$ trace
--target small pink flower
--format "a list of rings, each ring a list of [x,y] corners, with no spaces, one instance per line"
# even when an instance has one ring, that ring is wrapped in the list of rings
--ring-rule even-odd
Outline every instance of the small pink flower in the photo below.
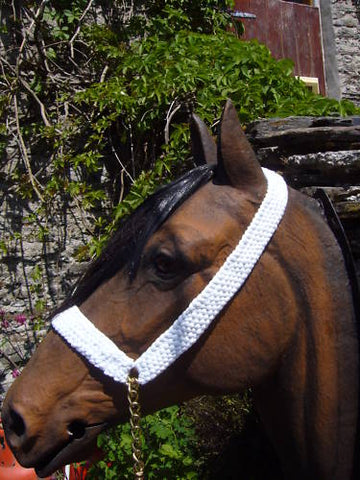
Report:
[[[9,324],[8,320],[4,319],[3,319],[1,323],[1,328],[6,329],[9,327]]]
[[[25,315],[21,314],[15,316],[15,321],[20,325],[24,325],[26,323],[27,317]]]
[[[12,372],[12,377],[15,378],[19,376],[20,375],[20,371],[18,369],[14,369]]]

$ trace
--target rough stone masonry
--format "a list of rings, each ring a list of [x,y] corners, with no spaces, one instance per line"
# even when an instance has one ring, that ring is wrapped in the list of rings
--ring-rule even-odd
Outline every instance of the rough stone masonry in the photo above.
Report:
[[[339,74],[341,98],[351,100],[358,105],[360,105],[360,90],[359,86],[360,72],[360,4],[359,0],[331,0],[331,6],[336,48],[336,58]]]

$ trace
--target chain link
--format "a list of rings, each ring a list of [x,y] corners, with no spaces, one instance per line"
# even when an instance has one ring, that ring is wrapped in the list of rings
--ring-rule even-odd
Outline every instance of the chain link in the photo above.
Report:
[[[130,421],[132,440],[132,447],[134,466],[135,479],[144,480],[144,462],[142,456],[142,432],[140,423],[141,419],[141,409],[139,401],[139,386],[137,378],[134,376],[129,376],[127,380],[128,390],[128,397],[130,416]]]

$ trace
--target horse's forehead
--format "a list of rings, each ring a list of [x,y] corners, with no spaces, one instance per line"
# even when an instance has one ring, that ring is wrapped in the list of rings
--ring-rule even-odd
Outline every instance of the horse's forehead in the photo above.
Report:
[[[201,238],[208,239],[211,243],[211,239],[220,238],[229,234],[229,233],[239,221],[235,212],[241,209],[241,196],[230,187],[221,187],[211,184],[207,184],[188,199],[171,215],[153,237],[153,241],[162,241],[176,238],[177,241],[192,239],[196,240]]]
[[[193,225],[200,224],[208,225],[210,229],[214,224],[220,229],[225,226],[228,221],[238,221],[241,216],[246,223],[253,213],[253,208],[249,206],[246,195],[242,192],[230,186],[224,185],[216,185],[210,182],[202,187],[183,203],[179,209],[168,219],[168,224],[174,225],[181,224]]]

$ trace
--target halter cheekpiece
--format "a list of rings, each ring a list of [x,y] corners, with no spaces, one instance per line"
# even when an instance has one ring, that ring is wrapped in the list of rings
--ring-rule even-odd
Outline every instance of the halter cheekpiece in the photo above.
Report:
[[[143,385],[154,379],[166,369],[196,342],[226,305],[240,289],[250,274],[276,230],[286,209],[288,194],[287,185],[280,175],[263,168],[267,181],[267,192],[252,221],[241,238],[238,244],[212,279],[167,330],[160,335],[140,357],[134,360],[129,357],[87,319],[76,305],[55,316],[51,323],[54,330],[64,338],[72,348],[105,374],[118,382],[126,384],[130,371],[135,367],[138,372],[138,382]]]

